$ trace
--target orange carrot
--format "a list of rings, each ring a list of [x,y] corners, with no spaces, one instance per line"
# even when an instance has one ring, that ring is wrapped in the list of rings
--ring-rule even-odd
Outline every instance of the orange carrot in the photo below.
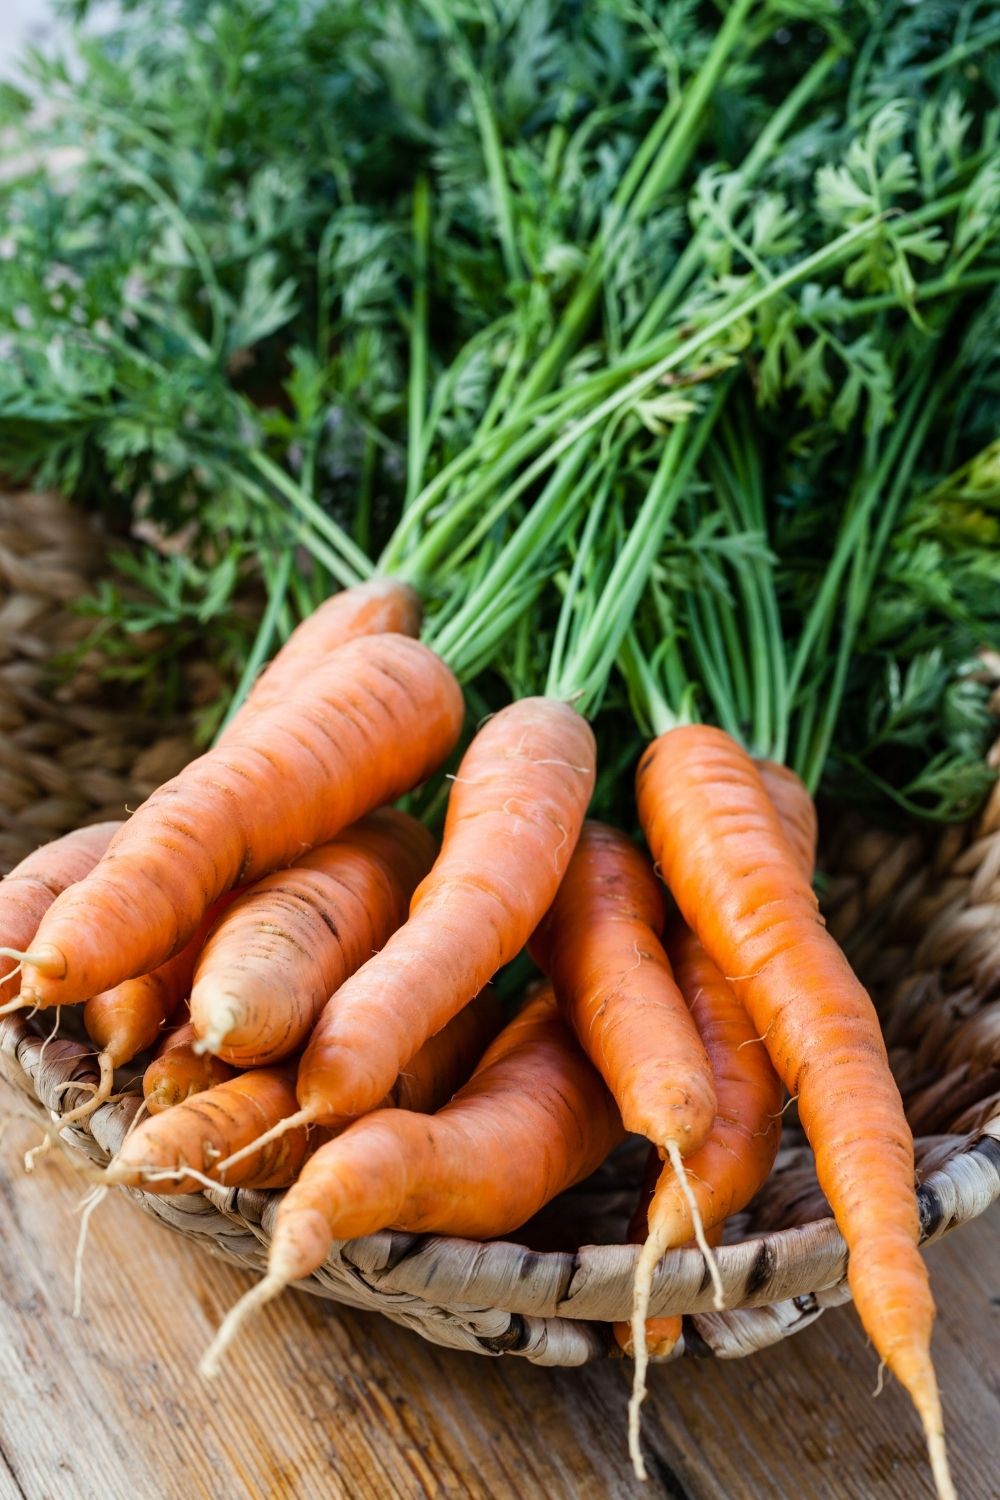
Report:
[[[227,1317],[201,1369],[212,1374],[220,1354],[250,1310],[322,1265],[333,1242],[390,1227],[482,1239],[501,1235],[519,1226],[559,1193],[592,1172],[622,1138],[623,1128],[613,1100],[560,1016],[551,989],[547,986],[488,1048],[470,1082],[438,1114],[428,1117],[401,1110],[380,1110],[356,1122],[317,1151],[280,1204],[273,1228],[268,1274]]]
[[[625,835],[601,823],[587,821],[552,906],[532,939],[530,951],[551,979],[563,1013],[617,1101],[626,1129],[645,1136],[663,1150],[672,1142],[684,1156],[703,1144],[716,1114],[716,1098],[710,1061],[657,935],[663,928],[663,904],[656,878],[646,858]]]
[[[433,862],[436,841],[422,825],[402,812],[387,809],[372,814],[330,842],[309,852],[287,869],[266,877],[239,896],[212,932],[199,957],[191,998],[191,1017],[203,1048],[240,1068],[272,1064],[300,1049],[327,1001],[349,975],[377,951],[404,920],[414,888]]]
[[[83,1013],[87,1033],[99,1048],[100,1083],[96,1092],[86,1103],[60,1117],[63,1125],[87,1116],[110,1095],[115,1070],[155,1043],[163,1026],[190,992],[194,968],[208,932],[232,898],[227,894],[212,906],[192,939],[179,953],[148,974],[125,981],[85,1002]]]
[[[239,736],[253,714],[284,705],[288,697],[322,667],[330,653],[353,638],[375,634],[394,633],[415,637],[419,634],[422,612],[419,596],[408,584],[389,578],[375,578],[339,592],[324,602],[296,628],[287,642],[260,675],[245,700],[221,734],[216,744],[225,745]]]
[[[442,762],[457,740],[463,717],[462,693],[450,670],[431,650],[406,636],[386,634],[346,642],[285,703],[255,713],[238,735],[198,759],[153,794],[126,823],[93,873],[52,904],[25,959],[21,1003],[46,1006],[78,1001],[160,965],[188,941],[210,904],[234,885],[256,879],[331,838],[367,812],[415,786]]]
[[[202,1093],[235,1076],[235,1070],[226,1063],[210,1054],[196,1051],[194,1044],[196,1039],[193,1025],[189,1020],[167,1034],[143,1075],[143,1093],[149,1115],[159,1114],[196,1094]]]
[[[254,1069],[192,1094],[134,1129],[102,1180],[109,1184],[123,1183],[159,1193],[177,1194],[197,1191],[206,1178],[229,1187],[279,1188],[293,1182],[309,1152],[328,1138],[331,1131],[301,1126],[264,1139],[274,1125],[291,1117],[296,1109],[293,1068]],[[403,1098],[417,1108],[434,1109],[444,1102],[467,1075],[500,1021],[499,1004],[488,990],[413,1059],[409,1076],[381,1103],[387,1109]],[[186,1046],[183,1026],[175,1038],[183,1066]],[[217,1058],[190,1059],[226,1068]],[[165,1051],[160,1061],[167,1067],[171,1051]],[[192,1167],[199,1176],[184,1176],[184,1169]],[[171,1084],[184,1078],[168,1077]]]
[[[82,828],[54,840],[34,851],[12,869],[0,883],[0,984],[0,1003],[8,1002],[18,994],[20,969],[16,958],[29,947],[45,914],[58,896],[69,887],[85,878],[94,867],[121,826],[120,822],[105,822]]]
[[[386,1102],[404,1110],[419,1113],[429,1113],[449,1102],[457,1089],[466,1083],[485,1050],[500,1029],[503,1021],[503,1010],[492,986],[487,985],[473,1001],[462,1009],[443,1029],[428,1039],[395,1082]]]
[[[257,1069],[238,1075],[145,1120],[127,1136],[119,1152],[103,1176],[105,1184],[122,1184],[166,1194],[197,1192],[221,1160],[254,1139],[295,1108],[294,1069]],[[281,1188],[295,1181],[310,1149],[322,1137],[304,1128],[286,1133],[246,1159],[226,1176],[226,1187]],[[184,1175],[192,1169],[198,1176]]]
[[[300,1120],[320,1121],[363,1114],[376,1106],[419,1047],[479,992],[494,973],[519,952],[553,898],[576,843],[594,781],[595,749],[590,727],[568,706],[550,698],[523,699],[500,711],[479,731],[463,758],[451,792],[441,852],[412,899],[409,920],[389,939],[382,951],[345,982],[320,1017],[299,1067]]]
[[[815,897],[753,762],[728,735],[714,727],[688,726],[663,733],[645,752],[636,775],[639,812],[650,847],[682,913],[740,998],[787,1088],[798,1097],[799,1116],[816,1157],[818,1178],[850,1250],[849,1281],[860,1317],[880,1355],[909,1392],[922,1419],[940,1493],[950,1494],[939,1394],[929,1348],[934,1312],[926,1268],[920,1255],[912,1141],[872,1003],[822,922]]]

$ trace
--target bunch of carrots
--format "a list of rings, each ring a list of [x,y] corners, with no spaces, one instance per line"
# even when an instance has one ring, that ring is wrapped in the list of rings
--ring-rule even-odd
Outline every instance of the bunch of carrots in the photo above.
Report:
[[[247,1311],[321,1267],[335,1242],[391,1228],[485,1239],[513,1232],[560,1192],[591,1173],[630,1131],[650,1141],[649,1183],[633,1227],[638,1251],[633,1319],[616,1337],[637,1364],[630,1442],[641,1473],[638,1421],[647,1357],[668,1358],[680,1335],[679,1318],[647,1318],[653,1272],[667,1250],[697,1242],[722,1295],[713,1253],[726,1219],[750,1201],[774,1163],[784,1091],[796,1096],[824,1190],[848,1245],[854,1302],[880,1356],[910,1392],[923,1422],[940,1493],[950,1494],[939,1400],[929,1349],[933,1307],[918,1243],[913,1146],[871,1001],[823,924],[812,889],[817,824],[810,792],[790,769],[752,756],[729,733],[710,725],[674,723],[652,738],[636,772],[636,806],[648,851],[617,829],[586,819],[598,765],[593,730],[565,694],[512,701],[477,727],[453,773],[440,845],[420,821],[390,805],[428,779],[456,749],[466,717],[462,686],[442,655],[420,639],[420,603],[409,584],[382,577],[335,594],[288,639],[213,747],[121,823],[84,828],[41,849],[0,883],[4,1012],[80,1005],[101,1066],[91,1096],[53,1123],[61,1131],[110,1097],[116,1071],[154,1049],[142,1079],[146,1110],[101,1180],[162,1193],[191,1193],[208,1184],[281,1190],[266,1275],[226,1320],[204,1366],[210,1372]],[[544,976],[506,1025],[490,980],[526,948]]]

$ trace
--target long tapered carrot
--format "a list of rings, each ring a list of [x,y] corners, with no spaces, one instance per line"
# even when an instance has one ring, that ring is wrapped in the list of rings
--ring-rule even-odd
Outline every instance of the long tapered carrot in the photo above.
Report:
[[[815,1155],[819,1180],[850,1250],[848,1277],[859,1315],[881,1357],[909,1391],[923,1422],[939,1490],[950,1495],[940,1401],[929,1349],[934,1312],[926,1268],[918,1250],[919,1224],[914,1186],[913,1145],[872,1002],[821,921],[815,897],[752,760],[723,730],[687,725],[662,734],[645,752],[636,775],[639,813],[650,847],[681,911],[744,1004],[787,1088],[798,1097],[799,1115]]]
[[[717,1110],[711,1063],[658,937],[663,925],[663,902],[654,872],[646,858],[624,834],[604,824],[587,821],[554,902],[531,940],[530,952],[551,979],[562,1010],[616,1100],[627,1130],[644,1135],[662,1149],[672,1141],[684,1156],[697,1149],[707,1136]]]
[[[136,1127],[103,1177],[104,1183],[140,1186],[157,1193],[178,1194],[197,1192],[207,1178],[229,1187],[279,1188],[293,1182],[308,1154],[329,1136],[328,1129],[300,1126],[269,1137],[271,1127],[295,1114],[296,1104],[294,1067],[259,1068],[230,1078],[204,1091],[199,1090]],[[415,1108],[432,1109],[445,1102],[467,1076],[500,1022],[497,999],[488,990],[413,1059],[409,1076],[381,1102],[388,1109],[404,1098]],[[339,1121],[336,1128],[344,1128],[349,1122]],[[184,1175],[192,1167],[198,1176]],[[181,1050],[187,1050],[179,1035]]]
[[[394,633],[415,637],[419,634],[422,612],[419,596],[408,584],[389,578],[375,578],[341,591],[325,601],[295,629],[289,639],[257,679],[239,710],[234,714],[216,743],[225,745],[239,736],[253,714],[284,704],[290,694],[322,666],[330,653],[350,640],[367,635]]]
[[[195,1049],[196,1036],[191,1021],[186,1021],[166,1035],[143,1076],[143,1095],[149,1115],[160,1114],[196,1094],[205,1092],[235,1076],[235,1069],[217,1057]]]
[[[488,1239],[517,1228],[557,1194],[594,1170],[624,1135],[615,1103],[560,1016],[551,988],[546,986],[488,1048],[470,1082],[439,1113],[428,1117],[401,1110],[380,1110],[355,1122],[316,1153],[280,1204],[273,1228],[268,1274],[228,1316],[201,1370],[213,1374],[220,1354],[251,1309],[322,1265],[334,1241],[371,1233],[387,1227]]]
[[[16,956],[28,949],[45,914],[59,895],[90,873],[122,825],[118,822],[104,822],[79,829],[50,842],[29,854],[0,881],[0,1004],[15,999],[20,987],[20,966]]]
[[[681,1334],[680,1320],[645,1318],[655,1268],[666,1250],[686,1245],[702,1224],[706,1238],[712,1243],[727,1216],[743,1207],[763,1183],[774,1161],[780,1137],[782,1086],[763,1044],[735,992],[710,959],[694,933],[680,920],[672,923],[667,947],[674,973],[710,1058],[717,1099],[716,1117],[701,1147],[686,1160],[683,1179],[667,1164],[658,1171],[647,1200],[639,1206],[645,1228],[635,1277],[633,1314],[626,1335],[617,1340],[636,1358],[635,1377],[629,1415],[630,1449],[637,1473],[644,1472],[639,1436],[639,1413],[644,1393],[647,1357],[664,1357]],[[817,827],[814,804],[805,786],[792,771],[766,760],[757,767],[803,873],[810,878],[815,862]]]
[[[238,1067],[270,1065],[299,1050],[328,999],[354,971],[384,944],[405,918],[413,890],[432,864],[437,845],[429,832],[414,819],[399,811],[383,809],[366,817],[332,841],[309,852],[285,870],[267,876],[238,897],[211,934],[198,959],[191,997],[191,1018],[203,1047]]]
[[[345,982],[321,1015],[300,1064],[298,1093],[303,1121],[361,1115],[376,1106],[420,1046],[478,993],[495,972],[517,955],[552,900],[576,844],[595,779],[595,746],[588,724],[567,705],[549,698],[528,698],[502,709],[481,728],[464,756],[452,786],[440,855],[412,898],[409,918],[379,953]]]
[[[386,634],[346,642],[282,704],[256,713],[231,741],[199,758],[147,800],[124,826],[93,873],[52,905],[24,962],[21,997],[24,1004],[45,1006],[78,1001],[159,965],[184,945],[213,901],[226,890],[285,865],[371,811],[421,782],[453,749],[463,722],[462,692],[451,672],[431,650],[406,636]]]

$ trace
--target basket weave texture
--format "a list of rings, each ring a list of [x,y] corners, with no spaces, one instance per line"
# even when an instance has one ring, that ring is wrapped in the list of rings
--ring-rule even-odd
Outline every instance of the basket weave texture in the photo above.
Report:
[[[923,1240],[929,1242],[983,1212],[1000,1196],[1000,793],[997,788],[977,825],[932,839],[917,832],[902,838],[847,825],[823,862],[833,874],[826,903],[828,922],[873,994],[915,1135]],[[485,1243],[390,1232],[340,1244],[303,1290],[356,1307],[377,1310],[434,1342],[483,1354],[514,1353],[544,1365],[578,1365],[616,1351],[608,1324],[628,1317],[637,1249],[622,1243],[642,1175],[644,1144],[629,1143],[589,1181],[563,1196],[511,1242]],[[683,1313],[683,1354],[741,1357],[813,1323],[825,1308],[847,1300],[845,1247],[817,1185],[810,1152],[792,1118],[772,1176],[747,1211],[727,1225],[728,1242],[717,1252],[728,1310],[715,1313],[704,1263],[697,1251],[671,1251],[656,1272],[650,1313]],[[0,789],[0,851],[31,845],[87,818],[120,814],[124,802],[139,795],[148,770],[129,782],[123,750],[138,745],[142,725],[90,705],[61,708],[44,692],[44,663],[70,594],[58,592],[60,571],[80,585],[78,562],[59,549],[58,509],[46,500],[36,533],[51,545],[51,570],[24,564],[21,588],[0,611],[0,703],[19,743],[33,755],[31,775],[43,798],[41,818],[23,766]],[[219,1188],[180,1198],[131,1193],[139,1205],[179,1232],[249,1269],[263,1270],[279,1193]],[[63,1032],[47,1041],[40,1026],[17,1014],[0,1019],[0,1070],[38,1113],[84,1101],[85,1092],[60,1092],[65,1083],[97,1083],[92,1048]],[[63,1134],[70,1150],[103,1165],[117,1150],[141,1101],[136,1086]],[[12,581],[27,549],[10,545],[10,512],[0,500],[0,572]],[[94,772],[84,795],[70,772],[79,765]],[[113,771],[101,782],[106,746],[114,741]],[[40,576],[52,577],[45,593],[37,589]],[[0,775],[8,775],[6,742]]]

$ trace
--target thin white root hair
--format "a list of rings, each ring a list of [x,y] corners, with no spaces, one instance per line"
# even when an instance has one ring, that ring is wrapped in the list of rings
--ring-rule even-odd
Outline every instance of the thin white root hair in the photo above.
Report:
[[[288,1282],[279,1274],[271,1272],[247,1292],[226,1315],[199,1364],[199,1374],[206,1379],[213,1379],[219,1374],[222,1360],[234,1340],[250,1317],[261,1307],[278,1296],[286,1289]]]
[[[247,1145],[215,1165],[214,1170],[220,1174],[220,1183],[226,1170],[253,1155],[263,1148],[279,1138],[290,1130],[314,1123],[314,1118],[310,1111],[302,1109],[282,1120]]]
[[[23,1170],[29,1175],[33,1172],[37,1159],[49,1151],[52,1145],[53,1133],[50,1129],[43,1126],[43,1137],[39,1143],[25,1152],[23,1160]]]
[[[714,1307],[718,1312],[725,1309],[725,1292],[716,1256],[706,1237],[702,1218],[696,1197],[691,1187],[679,1148],[675,1142],[667,1142],[665,1148],[692,1217],[692,1225],[695,1241],[704,1258],[714,1291]]]
[[[93,1089],[92,1095],[87,1101],[74,1109],[58,1117],[58,1123],[61,1128],[91,1116],[97,1108],[109,1099],[113,1087],[114,1077],[114,1067],[110,1054],[103,1050],[97,1057],[100,1073],[98,1086],[79,1084],[74,1087]]]
[[[648,1345],[646,1325],[653,1273],[663,1254],[660,1238],[654,1232],[646,1240],[637,1263],[633,1291],[633,1302],[631,1320],[631,1334],[634,1364],[633,1381],[628,1410],[628,1448],[636,1479],[644,1482],[647,1476],[641,1448],[641,1408],[647,1392],[646,1377],[648,1366]]]
[[[876,1384],[873,1393],[873,1398],[878,1398],[882,1393],[884,1386],[885,1361],[880,1359],[878,1367]]]
[[[75,1320],[82,1316],[83,1294],[83,1271],[84,1257],[91,1216],[104,1200],[110,1190],[107,1186],[99,1186],[92,1189],[81,1202],[78,1209],[80,1216],[80,1226],[74,1259],[74,1270],[73,1285],[74,1289],[73,1308],[73,1316]]]

